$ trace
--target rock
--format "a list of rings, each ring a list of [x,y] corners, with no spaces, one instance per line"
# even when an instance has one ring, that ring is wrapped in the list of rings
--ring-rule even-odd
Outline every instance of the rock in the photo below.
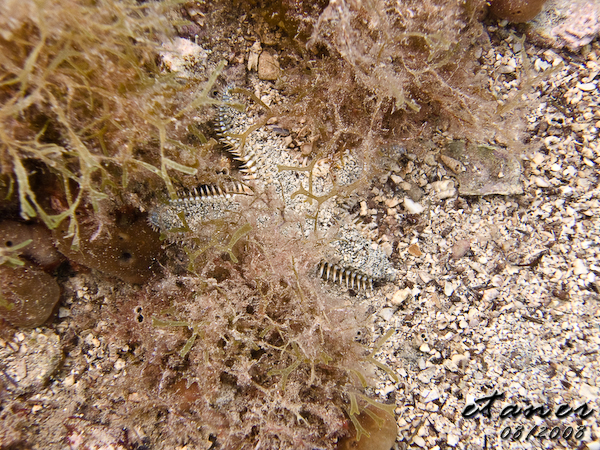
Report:
[[[160,54],[165,68],[183,78],[190,78],[194,77],[194,66],[201,65],[205,63],[208,55],[203,48],[187,39],[177,37],[163,45]]]
[[[447,443],[449,446],[453,446],[453,447],[457,445],[459,441],[459,437],[454,434],[449,434],[447,439]]]
[[[456,140],[449,143],[442,157],[458,161],[466,169],[461,172],[454,171],[459,184],[459,195],[514,195],[523,193],[520,177],[522,169],[519,160],[506,151],[499,148],[483,145],[467,144],[463,141]],[[442,159],[445,164],[446,160]]]
[[[417,244],[413,244],[408,247],[408,252],[412,255],[416,257],[419,257],[423,255]]]
[[[384,308],[379,312],[379,316],[384,320],[387,321],[391,320],[394,314],[394,309],[392,308]]]
[[[453,180],[445,180],[441,181],[438,181],[431,183],[431,188],[437,195],[438,199],[444,199],[453,197],[456,193],[456,189],[455,189]]]
[[[395,306],[400,306],[411,294],[411,289],[407,287],[407,288],[400,290],[396,291],[391,300],[391,303]]]
[[[249,52],[248,59],[248,63],[247,65],[248,71],[258,70],[259,55],[260,55],[262,51],[261,47],[261,43],[258,41],[254,43]]]
[[[258,61],[258,75],[259,79],[264,80],[274,81],[278,79],[280,71],[279,63],[274,56],[265,51],[260,54]]]
[[[466,239],[464,240],[460,240],[455,243],[452,247],[452,258],[453,260],[457,260],[463,257],[470,249],[470,243],[471,243],[470,239]]]
[[[431,389],[425,389],[421,394],[422,399],[423,403],[427,403],[436,400],[440,398],[440,393],[436,386]]]
[[[21,392],[41,389],[45,386],[52,375],[59,369],[64,357],[59,336],[48,330],[41,335],[34,331],[29,336],[27,350],[25,354],[18,356],[19,362],[24,369],[24,377],[19,377],[18,390]]]
[[[531,34],[534,39],[541,40],[544,45],[550,45],[556,48],[566,47],[572,51],[576,51],[594,40],[600,33],[600,3],[596,0],[549,0],[542,11],[531,23]]]

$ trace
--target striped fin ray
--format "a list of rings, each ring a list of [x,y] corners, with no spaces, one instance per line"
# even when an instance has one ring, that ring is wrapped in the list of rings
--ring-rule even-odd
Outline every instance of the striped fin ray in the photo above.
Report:
[[[203,201],[204,199],[217,198],[230,198],[235,195],[251,195],[254,193],[246,186],[239,182],[234,182],[230,184],[222,187],[217,185],[204,185],[194,189],[191,193],[180,195],[178,199],[170,200],[170,203],[175,205],[180,204],[186,204]]]
[[[318,273],[319,277],[327,281],[333,282],[350,289],[356,288],[360,290],[366,290],[368,289],[373,290],[373,280],[372,278],[353,270],[346,268],[324,261],[322,261],[318,267]]]
[[[239,168],[245,180],[255,179],[257,158],[256,154],[253,150],[249,150],[244,151],[238,139],[232,136],[232,108],[226,104],[218,107],[217,116],[215,120],[215,130],[219,140],[228,152],[233,156],[235,160],[240,161],[243,165]],[[223,103],[232,103],[232,98],[231,91],[234,87],[229,87],[225,89],[222,97]]]

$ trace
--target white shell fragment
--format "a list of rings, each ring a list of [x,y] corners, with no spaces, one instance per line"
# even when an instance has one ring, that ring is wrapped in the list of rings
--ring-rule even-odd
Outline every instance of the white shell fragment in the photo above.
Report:
[[[410,199],[411,198],[405,197],[404,202],[404,206],[409,213],[414,214],[420,214],[424,211],[424,207],[418,203],[415,202]]]

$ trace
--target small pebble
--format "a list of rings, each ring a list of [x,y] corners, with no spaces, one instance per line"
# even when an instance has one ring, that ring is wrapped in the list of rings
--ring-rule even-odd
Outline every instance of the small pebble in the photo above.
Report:
[[[573,273],[576,275],[588,274],[588,270],[585,264],[582,260],[578,259],[576,259],[573,264]]]
[[[395,309],[391,308],[383,308],[379,313],[379,315],[382,319],[386,321],[390,321],[393,318]]]
[[[426,443],[424,439],[423,438],[419,436],[415,436],[413,439],[413,443],[417,445],[422,448],[424,448],[426,447]]]
[[[424,211],[424,207],[418,203],[414,202],[409,198],[405,196],[404,201],[404,205],[407,211],[412,214],[419,214],[423,212]]]
[[[432,389],[425,389],[421,394],[422,399],[423,398],[422,402],[427,403],[436,400],[440,398],[440,394],[439,390],[435,387]]]
[[[596,89],[596,84],[594,83],[578,83],[577,87],[583,91],[592,91]]]
[[[396,291],[391,300],[391,303],[396,306],[400,306],[411,294],[411,290],[410,288],[406,288],[401,290]]]
[[[453,434],[448,434],[447,440],[447,444],[451,446],[455,446],[457,445],[459,441],[459,437]]]
[[[416,257],[419,257],[423,255],[423,254],[420,250],[417,244],[411,244],[408,248],[408,252],[412,255]]]

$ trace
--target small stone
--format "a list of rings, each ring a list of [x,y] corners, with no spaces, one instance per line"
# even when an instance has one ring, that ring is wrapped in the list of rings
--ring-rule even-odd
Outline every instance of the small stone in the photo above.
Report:
[[[413,439],[413,443],[417,445],[422,448],[424,448],[426,447],[426,443],[424,439],[423,438],[419,436],[415,436]]]
[[[423,403],[426,403],[439,399],[440,395],[440,394],[439,390],[435,387],[432,389],[425,389],[421,394],[422,399]]]
[[[546,188],[550,187],[550,186],[549,182],[545,179],[541,177],[533,177],[533,180],[536,185],[541,188]]]
[[[538,72],[542,72],[546,70],[551,67],[551,65],[539,58],[535,60],[534,67]]]
[[[403,179],[399,176],[395,174],[391,174],[393,175],[390,175],[390,179],[397,185],[398,185],[403,182]]]
[[[247,65],[248,71],[257,70],[258,68],[259,55],[260,55],[262,50],[261,47],[261,43],[258,41],[251,46],[248,58],[248,63]]]
[[[445,295],[449,297],[453,294],[455,288],[453,284],[449,281],[445,281],[444,290]]]
[[[576,174],[577,173],[577,169],[576,169],[572,166],[568,166],[563,172],[563,176],[566,177],[570,177]]]
[[[420,351],[424,353],[429,353],[431,349],[427,343],[423,343],[419,348]]]
[[[576,275],[588,274],[588,270],[585,264],[582,260],[578,259],[576,259],[573,264],[573,273]]]
[[[457,445],[459,441],[459,437],[453,434],[448,434],[447,439],[447,444],[451,446],[455,446]]]
[[[404,205],[407,211],[412,214],[419,214],[423,212],[424,211],[424,207],[418,203],[414,202],[410,198],[406,197],[404,200]]]
[[[512,73],[515,72],[516,68],[511,65],[503,65],[498,69],[499,73],[504,74]]]
[[[124,368],[126,364],[124,360],[119,358],[115,363],[114,366],[115,370],[120,371]]]
[[[540,165],[545,159],[545,156],[542,154],[538,152],[533,156],[532,162],[534,162],[536,166]]]
[[[274,81],[278,79],[280,71],[279,64],[275,57],[266,51],[264,51],[259,55],[258,66],[258,75],[259,79],[263,80],[267,80]]]
[[[312,143],[308,142],[301,145],[301,152],[302,156],[308,156],[312,153],[313,147]]]
[[[389,199],[386,199],[384,203],[385,203],[388,208],[393,208],[399,204],[400,202],[401,201],[397,198],[393,198]]]
[[[396,291],[391,300],[391,303],[396,306],[400,306],[411,294],[411,289],[407,287],[407,288],[400,290]]]
[[[419,271],[418,273],[419,277],[422,281],[425,284],[429,283],[433,278],[427,272],[423,271]]]
[[[368,209],[366,201],[362,201],[360,204],[360,215],[362,216],[366,216],[368,213]]]
[[[384,308],[379,312],[379,316],[384,320],[387,321],[391,320],[394,315],[395,310],[392,308]]]
[[[423,255],[423,254],[420,250],[417,244],[411,244],[407,249],[410,254],[416,257],[419,257]]]
[[[427,154],[423,160],[423,162],[429,166],[436,166],[437,164],[436,162],[433,154],[429,153],[430,154]]]
[[[380,245],[380,249],[385,253],[387,257],[390,257],[391,256],[393,252],[393,248],[392,243],[388,242],[385,242]]]
[[[441,331],[447,328],[447,327],[449,323],[446,319],[442,318],[438,323],[438,329]]]
[[[583,382],[579,390],[579,394],[586,399],[591,402],[594,403],[598,400],[599,396],[600,389],[597,387],[589,385]]]
[[[66,387],[72,387],[75,381],[75,376],[72,374],[70,374],[64,379],[63,384]]]
[[[457,260],[463,257],[470,249],[470,245],[471,241],[468,239],[464,239],[466,240],[460,240],[455,243],[452,247],[452,259]]]
[[[32,405],[31,412],[34,413],[35,413],[43,409],[44,408],[40,405],[34,405],[33,407]]]
[[[418,380],[426,384],[430,383],[432,378],[434,377],[437,371],[437,366],[433,366],[430,362],[425,360],[424,358],[419,358],[419,367],[422,371],[417,376]]]
[[[465,355],[460,354],[456,354],[451,357],[451,362],[458,367],[463,367],[467,365],[469,360],[469,358]]]
[[[596,89],[596,84],[594,83],[578,83],[577,86],[580,90],[585,91],[592,91]]]
[[[161,58],[164,65],[170,72],[177,73],[179,77],[189,78],[193,76],[192,72],[188,68],[190,64],[194,65],[205,61],[208,55],[204,49],[190,40],[177,37],[167,43],[163,44],[160,53]]]
[[[438,198],[443,199],[453,197],[456,193],[456,189],[455,189],[453,180],[444,180],[442,181],[438,181],[431,183],[431,187],[433,191],[437,193]]]
[[[19,381],[24,380],[27,375],[27,367],[26,360],[22,359],[16,363],[16,377],[17,381]]]

